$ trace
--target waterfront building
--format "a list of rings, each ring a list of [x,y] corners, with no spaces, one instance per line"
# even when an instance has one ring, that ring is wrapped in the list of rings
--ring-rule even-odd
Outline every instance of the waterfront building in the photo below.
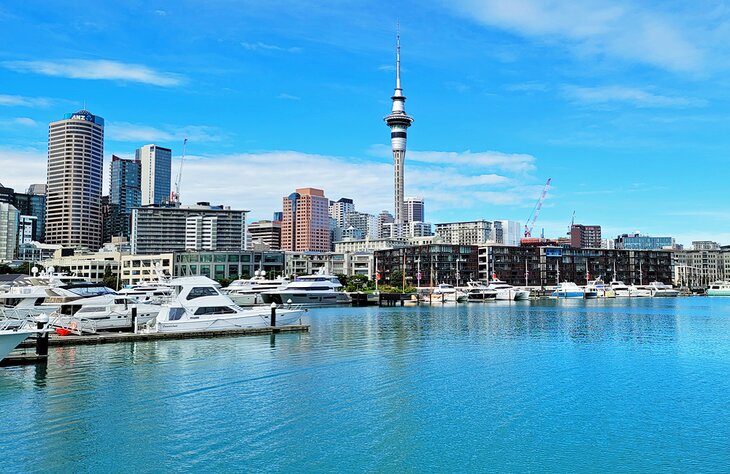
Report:
[[[110,216],[112,225],[105,226],[105,242],[109,241],[111,236],[129,236],[131,223],[131,210],[142,205],[141,176],[141,160],[131,160],[123,159],[113,154],[110,166],[110,192],[109,196],[111,208]]]
[[[116,277],[118,275],[122,254],[118,252],[103,252],[81,253],[69,255],[64,255],[63,250],[57,250],[53,257],[40,262],[45,269],[53,266],[56,272],[63,272],[80,277],[84,278],[93,283],[102,283],[105,277]]]
[[[592,225],[572,224],[570,230],[570,245],[574,248],[601,248],[601,226],[597,225]]]
[[[590,280],[600,277],[609,282],[614,279],[622,281],[627,284],[647,284],[653,281],[671,282],[673,278],[673,253],[668,250],[636,251],[632,250],[587,249],[579,249],[566,246],[515,246],[487,245],[479,247],[479,278],[485,280],[494,276],[513,285],[525,285],[538,287],[555,286],[558,282],[558,272],[561,281],[568,281],[584,285]]]
[[[492,241],[494,237],[492,222],[484,220],[479,220],[475,221],[470,221],[446,223],[440,223],[435,225],[435,233],[441,238],[444,243],[455,245],[480,245]]]
[[[300,252],[290,251],[285,251],[285,275],[291,277],[314,274],[322,268],[329,273],[331,273],[330,252],[318,252],[304,251]]]
[[[206,276],[214,280],[244,278],[251,278],[256,270],[262,270],[266,272],[268,277],[272,278],[282,275],[284,268],[284,253],[280,251],[262,251],[242,250],[244,251],[188,252],[175,252],[174,271],[175,277],[199,275]]]
[[[35,242],[23,243],[19,244],[17,251],[17,259],[24,262],[38,262],[52,258],[56,253],[61,251],[62,246],[60,245],[47,244],[33,241]]]
[[[416,287],[419,283],[418,277],[420,272],[420,286],[428,286],[443,283],[460,286],[465,286],[468,281],[477,279],[479,273],[478,246],[435,244],[429,245],[413,246],[375,251],[376,270],[380,275],[380,283],[401,286],[402,281],[391,281],[391,275],[395,272],[401,272],[405,275],[406,285]]]
[[[406,98],[401,87],[400,48],[400,38],[398,32],[396,46],[396,84],[394,93],[392,97],[392,112],[383,119],[391,131],[391,146],[394,163],[394,208],[396,229],[400,229],[399,225],[405,224],[404,193],[404,170],[406,153],[407,131],[414,119],[406,114],[405,107]],[[394,235],[390,236],[401,236],[400,233]]]
[[[212,206],[205,201],[192,206],[143,206],[132,211],[131,249],[133,254],[154,254],[192,250],[238,251],[246,249],[246,210],[233,210],[226,206]]]
[[[171,195],[172,152],[171,149],[158,146],[154,144],[149,144],[143,146],[136,150],[135,155],[135,161],[140,162],[140,173],[141,205],[145,206],[155,204],[161,204],[171,201]]]
[[[366,238],[364,239],[350,239],[334,242],[334,253],[341,253],[370,252],[377,250],[389,249],[406,246],[409,244],[404,240],[400,239],[381,238],[373,239]]]
[[[410,197],[405,199],[404,204],[404,216],[405,222],[425,222],[425,206],[423,197]]]
[[[121,273],[120,278],[122,286],[131,286],[158,281],[158,272],[160,272],[166,277],[174,276],[174,253],[161,253],[163,254],[141,255],[137,255],[125,254],[121,255]]]
[[[341,198],[337,201],[330,201],[329,206],[329,214],[336,222],[336,227],[347,227],[346,222],[346,215],[351,212],[355,212],[355,208],[353,200],[349,198]]]
[[[19,214],[18,210],[11,204],[3,202],[0,205],[0,261],[9,261],[14,259],[16,255],[17,242],[18,238]]]
[[[619,235],[614,242],[616,249],[641,250],[674,249],[676,248],[676,243],[674,238],[670,237],[659,237],[644,235],[637,233],[625,234]]]
[[[326,252],[330,250],[331,235],[330,230],[329,201],[325,196],[323,190],[312,188],[299,188],[293,193],[283,199],[283,218],[281,222],[281,249],[292,251],[301,251]]]
[[[712,241],[692,241],[692,249],[698,251],[707,250],[712,251],[722,249],[719,243]]]
[[[710,283],[720,280],[730,280],[730,247],[723,248],[715,242],[704,241],[693,242],[692,249],[675,251],[675,267],[674,280],[677,285],[694,289],[706,289]]]
[[[85,110],[65,115],[63,119],[49,124],[45,239],[47,243],[64,245],[64,247],[97,249],[101,246],[102,234],[101,201],[104,145],[104,119]]]
[[[251,236],[252,244],[259,243],[267,246],[269,250],[279,250],[281,247],[281,222],[279,221],[260,220],[260,221],[250,223],[248,226],[248,231]]]

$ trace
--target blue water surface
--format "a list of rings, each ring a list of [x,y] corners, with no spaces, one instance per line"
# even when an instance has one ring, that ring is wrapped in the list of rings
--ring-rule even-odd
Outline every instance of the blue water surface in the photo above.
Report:
[[[329,308],[312,310],[307,317],[312,329],[307,333],[51,348],[48,366],[0,368],[0,447],[2,472],[169,472],[175,470],[217,471],[356,472],[492,471],[585,472],[730,472],[730,299],[696,297],[593,301],[549,301],[385,308]]]

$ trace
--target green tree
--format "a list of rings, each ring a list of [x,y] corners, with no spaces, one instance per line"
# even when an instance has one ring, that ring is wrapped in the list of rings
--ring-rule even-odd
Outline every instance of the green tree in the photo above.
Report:
[[[391,287],[402,289],[403,281],[403,273],[400,271],[395,271],[390,273],[390,280],[389,282]]]
[[[340,283],[343,287],[346,287],[348,282],[348,278],[346,275],[342,274],[336,274],[335,276],[339,279]]]
[[[350,276],[347,280],[346,291],[360,291],[368,287],[369,279],[366,275],[361,275],[358,274]]]
[[[9,265],[5,264],[0,264],[0,274],[11,274],[16,273]]]
[[[107,266],[105,270],[102,282],[106,287],[111,288],[115,290],[119,290],[118,281],[117,275],[113,273],[111,267]]]

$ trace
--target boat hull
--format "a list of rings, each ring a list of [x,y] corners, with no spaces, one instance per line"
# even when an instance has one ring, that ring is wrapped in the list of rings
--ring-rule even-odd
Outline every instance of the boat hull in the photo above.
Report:
[[[4,358],[22,342],[34,332],[27,331],[0,330],[0,361]]]
[[[155,330],[159,333],[221,331],[254,328],[266,328],[271,326],[270,311],[251,311],[251,314],[236,314],[229,316],[222,315],[216,318],[202,319],[184,319],[172,321],[157,321],[155,325]],[[304,310],[277,310],[276,321],[276,326],[284,326],[293,324],[299,320],[304,314]]]
[[[730,296],[730,289],[719,289],[715,290],[711,289],[708,289],[706,293],[707,293],[707,296]]]
[[[349,297],[346,293],[325,291],[317,292],[283,291],[274,293],[262,293],[261,295],[264,304],[269,304],[273,303],[280,304],[293,304],[307,306],[346,305],[352,303]]]
[[[522,290],[514,288],[506,288],[497,290],[496,299],[504,301],[516,301],[529,300],[530,292],[526,290]]]

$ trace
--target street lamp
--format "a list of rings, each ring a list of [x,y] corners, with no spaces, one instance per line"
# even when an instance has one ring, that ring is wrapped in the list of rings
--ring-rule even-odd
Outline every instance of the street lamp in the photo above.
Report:
[[[420,257],[418,258],[416,258],[417,270],[417,290],[420,294],[420,283],[422,276],[420,268]]]

